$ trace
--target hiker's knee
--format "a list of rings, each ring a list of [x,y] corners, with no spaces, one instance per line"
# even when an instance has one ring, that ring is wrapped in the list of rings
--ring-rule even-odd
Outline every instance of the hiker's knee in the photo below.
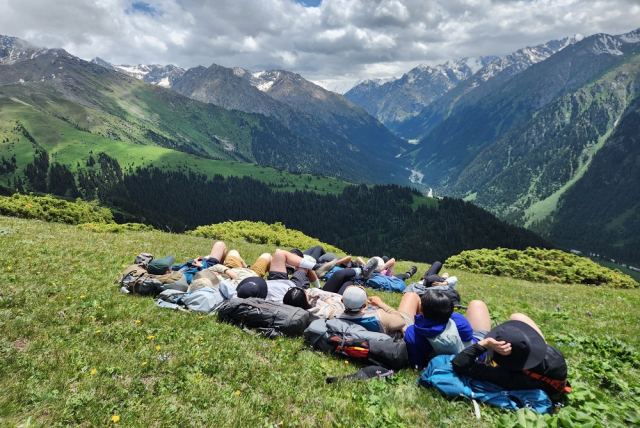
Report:
[[[272,259],[272,255],[269,253],[265,253],[261,254],[259,258],[263,258],[268,260],[269,261],[273,260]]]

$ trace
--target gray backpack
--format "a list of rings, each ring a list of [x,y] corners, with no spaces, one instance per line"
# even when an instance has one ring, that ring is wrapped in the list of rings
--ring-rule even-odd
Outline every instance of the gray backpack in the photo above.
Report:
[[[210,287],[205,287],[191,292],[187,292],[171,289],[166,290],[159,294],[157,300],[157,305],[161,307],[176,309],[185,308],[194,312],[207,313],[214,312],[224,301],[224,299],[218,290]]]

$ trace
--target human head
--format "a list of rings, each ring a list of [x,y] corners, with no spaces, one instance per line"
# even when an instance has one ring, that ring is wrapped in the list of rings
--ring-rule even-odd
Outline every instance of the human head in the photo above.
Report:
[[[263,299],[267,297],[268,291],[268,287],[266,282],[263,278],[259,277],[250,277],[246,278],[239,283],[236,289],[238,298],[248,298],[255,297]]]
[[[284,304],[305,309],[310,309],[311,307],[309,303],[305,292],[302,288],[296,287],[291,287],[285,294],[283,298],[283,302]]]
[[[302,257],[305,255],[298,249],[294,249],[296,248],[292,249],[289,252],[296,255],[300,257]]]
[[[422,316],[428,320],[440,323],[446,323],[450,318],[454,309],[453,303],[446,294],[439,290],[429,289],[421,298]]]
[[[436,283],[442,282],[446,282],[446,278],[444,278],[436,274],[430,274],[424,278],[424,284],[427,288],[432,286]]]
[[[511,353],[508,355],[502,355],[495,352],[491,349],[488,352],[489,357],[493,359],[499,366],[509,370],[527,370],[535,367],[542,363],[547,353],[547,347],[544,338],[532,327],[524,322],[517,320],[511,320],[497,326],[486,335],[487,338],[493,338],[498,341],[504,341],[511,344]]]
[[[355,285],[351,285],[345,289],[342,300],[345,307],[345,312],[358,312],[365,308],[367,300],[367,294],[365,290],[362,286]]]
[[[175,261],[175,257],[168,255],[164,257],[159,259],[153,259],[148,265],[147,269],[148,273],[155,275],[163,275],[168,272]]]

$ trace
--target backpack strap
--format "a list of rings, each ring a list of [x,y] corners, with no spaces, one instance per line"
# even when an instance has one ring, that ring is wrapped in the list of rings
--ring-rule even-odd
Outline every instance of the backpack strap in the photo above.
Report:
[[[547,383],[557,391],[563,393],[571,393],[571,386],[567,378],[563,381],[548,378],[548,377],[533,372],[529,370],[523,370],[524,373],[537,380]]]

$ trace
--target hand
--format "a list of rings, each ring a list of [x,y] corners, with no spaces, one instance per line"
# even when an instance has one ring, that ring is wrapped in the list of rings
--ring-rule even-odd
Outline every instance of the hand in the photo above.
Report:
[[[368,299],[368,303],[371,305],[375,306],[379,306],[383,303],[380,297],[376,296],[372,296]]]
[[[499,354],[505,356],[510,354],[512,350],[512,347],[510,343],[503,341],[498,341],[493,338],[486,338],[481,341],[477,343],[483,347],[488,349],[492,349]]]

